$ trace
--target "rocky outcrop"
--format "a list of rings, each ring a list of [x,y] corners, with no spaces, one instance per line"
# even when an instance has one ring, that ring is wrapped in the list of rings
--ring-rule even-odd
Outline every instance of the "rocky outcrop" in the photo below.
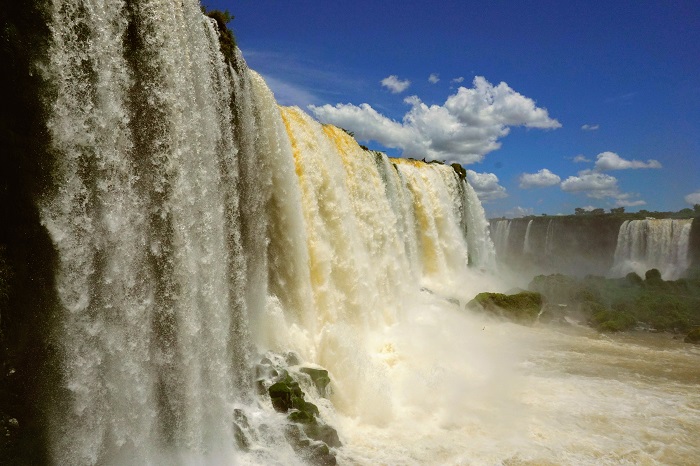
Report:
[[[306,394],[299,383],[302,378],[307,377],[306,386],[316,390],[319,397],[327,397],[330,393],[330,378],[327,370],[320,368],[300,365],[299,357],[294,353],[286,353],[284,363],[290,365],[282,367],[279,362],[275,363],[271,357],[265,357],[257,367],[259,394],[268,396],[274,409],[281,413],[286,413],[289,424],[285,431],[286,439],[298,455],[311,464],[323,466],[336,464],[335,454],[332,449],[343,446],[336,430],[321,419],[318,407],[306,399]],[[246,446],[244,441],[238,444]]]
[[[467,304],[468,309],[485,312],[503,317],[519,323],[531,323],[535,321],[542,308],[543,303],[541,293],[524,291],[516,294],[509,295],[498,293],[491,293],[487,292],[478,294],[474,299]]]

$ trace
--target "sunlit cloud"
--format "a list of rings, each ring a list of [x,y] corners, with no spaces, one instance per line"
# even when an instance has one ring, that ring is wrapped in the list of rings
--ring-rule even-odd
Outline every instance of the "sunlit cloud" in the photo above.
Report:
[[[576,176],[570,176],[560,184],[561,189],[566,192],[575,193],[584,193],[588,198],[600,199],[609,198],[615,201],[615,206],[633,206],[646,205],[645,201],[637,198],[639,194],[621,192],[619,188],[617,178],[610,175],[590,170],[583,170]]]
[[[482,202],[507,197],[506,188],[500,185],[498,177],[492,173],[478,173],[472,170],[466,170],[469,183],[474,189],[477,195]]]
[[[518,93],[503,82],[494,86],[482,77],[475,77],[472,88],[460,87],[455,94],[448,97],[444,105],[427,105],[416,96],[408,97],[403,101],[411,107],[400,122],[388,118],[378,112],[368,104],[344,104],[316,106],[312,105],[308,107],[321,122],[333,124],[354,132],[358,140],[368,141],[373,140],[389,148],[401,149],[406,157],[425,158],[429,160],[445,160],[462,164],[468,164],[480,161],[488,153],[501,147],[499,139],[507,135],[513,126],[543,129],[555,129],[562,126],[558,121],[549,117],[547,110],[536,106],[535,101]]]
[[[586,124],[585,124],[580,128],[584,131],[593,131],[598,130],[600,126],[597,124],[592,125]]]
[[[452,83],[458,84],[463,82],[465,78],[461,76],[460,77],[454,78],[451,80],[451,84]]]
[[[635,200],[617,199],[615,203],[616,206],[621,207],[635,207],[644,205],[648,204],[643,200]]]
[[[400,80],[397,75],[391,75],[381,80],[382,86],[387,88],[393,93],[400,93],[406,90],[410,86],[411,82],[408,80]]]
[[[521,174],[519,178],[519,187],[524,189],[546,187],[557,185],[561,182],[561,178],[546,168],[538,171],[538,172],[530,174],[526,173]]]
[[[593,161],[587,158],[583,155],[578,155],[573,158],[573,162],[576,163],[586,163],[591,162]]]
[[[519,206],[515,206],[514,208],[510,210],[505,212],[505,216],[509,218],[515,218],[528,216],[534,213],[534,208],[527,208]]]
[[[618,170],[629,169],[658,169],[662,168],[661,163],[656,160],[650,159],[646,162],[635,160],[628,160],[621,158],[617,153],[607,151],[598,155],[594,168],[598,171]]]
[[[685,196],[685,202],[692,205],[699,204],[700,204],[700,191],[699,191],[692,193]]]
[[[431,84],[435,84],[440,81],[439,76],[439,75],[435,73],[431,73],[428,79],[428,80]]]
[[[576,176],[570,176],[561,183],[561,189],[566,192],[583,192],[588,196],[594,198],[614,197],[619,191],[617,183],[618,181],[615,177],[601,173],[592,173],[585,171]]]

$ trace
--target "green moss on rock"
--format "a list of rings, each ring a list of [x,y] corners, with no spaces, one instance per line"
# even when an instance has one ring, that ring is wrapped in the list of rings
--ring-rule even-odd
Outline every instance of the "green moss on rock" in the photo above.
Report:
[[[230,14],[228,10],[223,11],[219,10],[207,10],[203,8],[204,14],[216,21],[219,34],[220,49],[226,60],[231,64],[235,63],[235,51],[237,46],[235,37],[232,31],[228,28],[227,24],[233,20],[234,16]]]
[[[517,322],[524,323],[534,322],[542,308],[543,303],[541,294],[537,292],[528,292],[526,291],[511,295],[486,292],[478,294],[474,299],[467,304],[468,309],[483,311],[513,320]]]
[[[298,383],[292,379],[290,375],[286,374],[284,378],[270,386],[268,390],[273,406],[278,412],[286,412],[300,404],[300,400],[303,402],[304,393],[300,388]]]
[[[626,312],[617,312],[605,309],[594,314],[591,318],[590,324],[602,332],[616,332],[629,330],[635,327],[637,322],[634,316]]]
[[[330,379],[327,370],[308,367],[301,367],[299,371],[306,374],[310,377],[316,388],[318,392],[321,396],[326,396],[327,387],[328,387],[330,383]]]
[[[452,163],[451,166],[453,169],[458,175],[462,180],[466,179],[467,173],[463,166],[457,163]]]

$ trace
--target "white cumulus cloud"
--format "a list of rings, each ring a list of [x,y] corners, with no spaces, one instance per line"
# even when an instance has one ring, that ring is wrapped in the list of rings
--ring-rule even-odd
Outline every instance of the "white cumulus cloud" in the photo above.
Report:
[[[583,155],[578,155],[574,157],[573,160],[574,163],[578,163],[591,162],[591,160],[587,158]]]
[[[308,107],[320,121],[336,125],[354,132],[358,140],[374,140],[387,147],[401,149],[406,157],[425,158],[429,160],[446,160],[463,164],[469,164],[482,160],[484,155],[500,147],[499,139],[507,135],[511,126],[523,126],[531,128],[552,129],[562,127],[558,121],[549,117],[547,110],[536,106],[533,100],[520,94],[502,82],[495,86],[482,77],[475,77],[472,88],[460,87],[455,94],[448,97],[444,105],[427,105],[414,95],[403,100],[411,107],[399,123],[380,114],[369,105],[339,104]]]
[[[615,197],[619,192],[616,178],[607,174],[584,171],[577,176],[570,176],[561,183],[561,190],[568,192],[585,192],[590,197],[594,198]]]
[[[599,154],[595,164],[595,169],[598,171],[617,170],[630,169],[657,169],[662,168],[661,163],[656,160],[650,159],[646,162],[635,160],[627,160],[622,158],[616,153],[607,151]]]
[[[465,78],[460,76],[461,77],[454,78],[450,81],[453,83],[454,83],[458,84],[463,82]]]
[[[527,208],[519,206],[517,206],[512,209],[505,212],[504,215],[505,217],[512,218],[524,217],[526,216],[533,215],[535,209],[531,208]]]
[[[585,124],[580,128],[584,131],[593,131],[598,130],[600,126],[597,124],[592,125],[586,124]]]
[[[435,73],[431,73],[428,79],[428,80],[431,84],[435,84],[440,81],[439,76],[439,75]]]
[[[624,193],[619,190],[617,178],[606,174],[589,170],[583,170],[576,176],[571,176],[562,182],[560,186],[563,191],[575,193],[585,193],[587,197],[597,199],[610,198],[615,200],[615,205],[629,207],[643,205],[647,204],[644,200],[636,199],[639,195],[635,193]]]
[[[520,188],[526,189],[536,187],[547,187],[559,184],[561,181],[560,177],[549,170],[545,168],[535,173],[524,173],[519,176],[520,185],[519,183]]]
[[[397,75],[391,75],[381,80],[381,85],[389,89],[393,93],[400,93],[406,90],[411,84],[409,80],[400,80]]]
[[[469,183],[474,189],[477,195],[481,201],[487,201],[507,197],[506,188],[500,185],[498,177],[492,173],[478,173],[472,170],[466,170]]]
[[[617,207],[633,207],[645,205],[647,204],[646,201],[642,200],[633,200],[621,199],[617,199],[615,203]]]
[[[692,193],[685,196],[685,202],[686,202],[691,205],[700,204],[700,191],[699,191]]]

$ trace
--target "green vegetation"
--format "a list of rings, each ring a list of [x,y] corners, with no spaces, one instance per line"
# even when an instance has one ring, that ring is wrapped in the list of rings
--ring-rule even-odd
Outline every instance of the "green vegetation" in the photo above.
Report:
[[[478,294],[474,299],[467,303],[467,308],[470,309],[489,313],[503,317],[521,323],[530,323],[535,321],[542,308],[543,301],[540,293],[524,291],[516,294],[510,295],[486,292]]]
[[[458,175],[459,175],[460,179],[465,180],[467,175],[466,169],[461,165],[457,163],[452,163],[451,166]]]
[[[688,343],[700,344],[700,327],[695,328],[689,332],[684,341]]]
[[[222,53],[227,61],[233,65],[235,62],[235,52],[237,45],[235,37],[231,29],[229,29],[227,25],[235,18],[228,10],[208,10],[202,5],[202,10],[205,15],[215,20],[217,24],[219,35],[220,48]]]
[[[556,218],[561,219],[573,218],[578,219],[591,217],[600,219],[608,218],[619,219],[620,223],[625,220],[639,220],[648,218],[663,219],[677,219],[700,218],[700,204],[696,204],[691,208],[685,208],[678,211],[656,211],[640,210],[637,212],[625,212],[625,207],[611,208],[609,213],[606,213],[604,209],[600,208],[589,210],[580,207],[574,208],[574,215],[557,215]],[[537,217],[535,214],[522,217],[524,219],[529,220]],[[541,213],[540,217],[547,217],[547,214]]]
[[[635,213],[625,213],[625,207],[611,208],[609,213],[605,213],[604,209],[599,208],[588,210],[579,207],[574,209],[574,216],[605,216],[621,218],[624,220],[632,220],[649,218],[664,219],[685,219],[695,217],[700,217],[700,204],[695,204],[693,209],[685,208],[678,211],[663,211],[665,212],[655,211],[641,210]]]
[[[350,137],[355,138],[355,133],[351,131],[341,127],[337,127],[341,130],[350,136]]]
[[[586,321],[599,331],[610,332],[629,330],[637,327],[658,331],[685,333],[695,326],[700,324],[700,279],[682,279],[674,281],[664,281],[658,270],[652,269],[646,272],[644,280],[634,272],[621,279],[609,279],[597,276],[590,276],[580,279],[559,274],[536,276],[529,285],[529,289],[541,293],[547,303],[565,305],[568,313]]]

